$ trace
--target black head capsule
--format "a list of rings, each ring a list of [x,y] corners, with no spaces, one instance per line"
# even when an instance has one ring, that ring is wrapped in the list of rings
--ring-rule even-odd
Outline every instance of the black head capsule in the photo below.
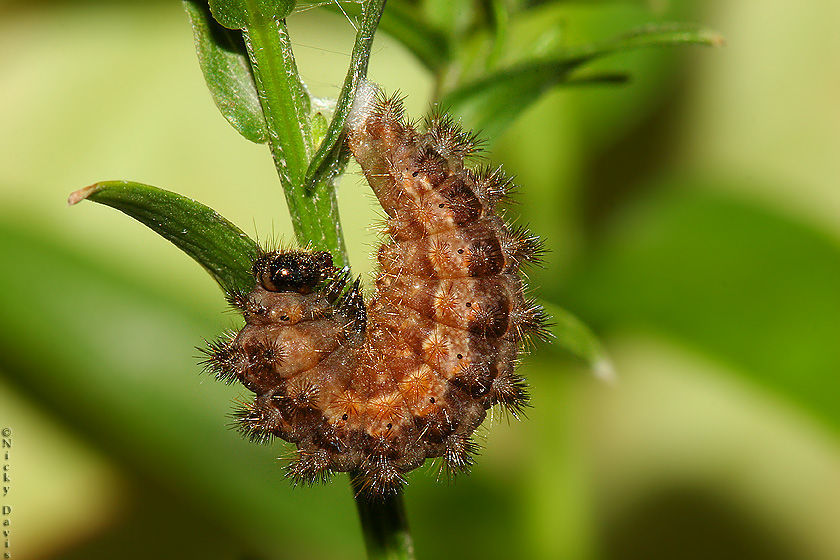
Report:
[[[295,292],[306,294],[311,292],[335,270],[332,257],[328,252],[320,251],[313,252],[295,251],[288,252],[273,252],[264,254],[258,257],[254,263],[253,268],[254,276],[265,290],[277,292]]]

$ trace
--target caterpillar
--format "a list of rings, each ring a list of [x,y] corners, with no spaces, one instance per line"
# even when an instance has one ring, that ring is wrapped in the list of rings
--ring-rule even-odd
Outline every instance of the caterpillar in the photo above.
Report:
[[[549,338],[544,310],[526,295],[520,268],[541,258],[542,241],[523,228],[510,227],[499,215],[498,204],[509,196],[514,183],[495,167],[468,168],[465,162],[480,148],[476,134],[461,129],[450,117],[439,111],[426,118],[421,130],[405,118],[402,100],[396,96],[385,97],[375,85],[365,82],[360,87],[346,126],[347,143],[387,216],[384,240],[376,253],[379,265],[373,296],[365,303],[358,278],[353,280],[348,270],[335,268],[331,254],[320,251],[263,251],[252,264],[256,287],[249,293],[229,293],[229,302],[245,316],[245,327],[208,345],[204,366],[221,380],[240,382],[256,396],[234,414],[239,431],[252,440],[266,442],[278,437],[297,446],[286,472],[297,484],[328,480],[332,473],[352,471],[362,478],[360,488],[373,497],[396,493],[406,481],[405,475],[431,458],[438,458],[449,475],[469,471],[478,448],[472,435],[495,404],[518,416],[529,400],[525,379],[513,370],[524,344],[532,337]]]

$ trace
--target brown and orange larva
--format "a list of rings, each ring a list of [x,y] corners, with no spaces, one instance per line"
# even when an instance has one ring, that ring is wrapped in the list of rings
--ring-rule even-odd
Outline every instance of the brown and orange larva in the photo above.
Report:
[[[296,455],[287,472],[297,483],[326,480],[332,472],[355,471],[363,477],[361,486],[374,497],[397,491],[405,481],[404,474],[422,465],[427,458],[440,458],[448,472],[468,471],[477,448],[471,437],[492,406],[499,404],[516,416],[528,400],[525,381],[513,369],[528,336],[547,337],[543,308],[525,297],[520,266],[540,257],[541,241],[523,229],[510,228],[497,213],[496,204],[510,192],[511,182],[497,169],[469,170],[463,160],[476,150],[476,138],[440,113],[426,119],[423,133],[405,120],[400,98],[384,98],[375,86],[363,82],[347,124],[348,144],[387,215],[387,240],[379,247],[376,291],[366,306],[357,280],[351,284],[348,270],[334,268],[330,253],[301,251],[265,252],[253,264],[256,287],[251,293],[230,294],[230,303],[244,314],[246,327],[209,345],[205,366],[220,379],[238,381],[255,394],[254,401],[235,413],[240,431],[253,440],[264,441],[277,437],[297,445]]]

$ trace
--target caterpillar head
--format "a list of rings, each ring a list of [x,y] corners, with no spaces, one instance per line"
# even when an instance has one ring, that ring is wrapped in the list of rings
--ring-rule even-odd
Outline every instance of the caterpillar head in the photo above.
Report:
[[[332,257],[329,252],[321,251],[312,252],[298,251],[276,252],[261,254],[255,261],[253,267],[254,276],[264,289],[273,292],[295,292],[303,294],[309,294],[335,270]]]

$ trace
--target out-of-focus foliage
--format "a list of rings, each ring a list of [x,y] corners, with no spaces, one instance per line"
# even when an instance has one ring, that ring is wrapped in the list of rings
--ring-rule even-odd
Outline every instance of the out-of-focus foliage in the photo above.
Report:
[[[801,11],[781,2],[683,2],[531,3],[535,12],[556,14],[546,48],[599,42],[651,21],[693,20],[720,30],[731,46],[721,50],[638,51],[598,61],[588,76],[631,75],[627,85],[564,89],[549,94],[524,111],[495,143],[492,157],[518,176],[520,203],[509,211],[547,238],[552,250],[545,268],[531,273],[539,295],[570,309],[603,336],[618,371],[618,383],[607,387],[555,350],[539,347],[524,365],[535,397],[527,421],[493,426],[479,467],[451,487],[434,483],[425,471],[412,476],[406,498],[419,558],[837,558],[840,550],[836,529],[840,488],[837,403],[840,330],[838,292],[840,199],[836,193],[840,124],[836,111],[838,70],[820,62],[840,57],[840,43],[832,29],[840,8],[828,0]],[[131,178],[173,189],[212,206],[259,239],[292,239],[283,199],[264,147],[242,141],[216,113],[196,61],[188,22],[177,3],[12,3],[0,23],[0,101],[0,251],[4,264],[0,316],[0,424],[13,428],[13,550],[23,557],[98,558],[187,557],[360,558],[364,551],[347,485],[292,490],[272,458],[284,453],[282,446],[253,447],[224,426],[237,390],[200,377],[191,348],[234,322],[208,276],[167,243],[113,211],[62,206],[67,192],[106,176]],[[412,115],[423,113],[435,87],[436,58],[465,51],[433,38],[460,36],[489,11],[457,12],[458,2],[389,4],[381,31],[405,29],[404,46],[381,33],[374,44],[369,77],[390,91],[402,89]],[[338,97],[355,32],[342,16],[311,8],[288,19],[300,68],[313,96]],[[359,273],[369,267],[370,225],[376,214],[363,183],[351,174],[341,183],[340,200],[351,262]],[[521,39],[543,35],[497,18],[509,41],[490,62],[502,66]],[[38,472],[39,484],[26,483],[24,472]],[[423,10],[423,24],[410,25],[415,10]]]
[[[724,186],[723,180],[669,179],[655,196],[646,196],[613,222],[601,243],[566,288],[588,316],[604,326],[618,322],[660,331],[728,361],[764,387],[824,422],[836,433],[840,433],[840,381],[833,373],[840,370],[840,347],[835,342],[840,311],[840,244],[822,231],[730,195],[709,192],[712,185]]]

